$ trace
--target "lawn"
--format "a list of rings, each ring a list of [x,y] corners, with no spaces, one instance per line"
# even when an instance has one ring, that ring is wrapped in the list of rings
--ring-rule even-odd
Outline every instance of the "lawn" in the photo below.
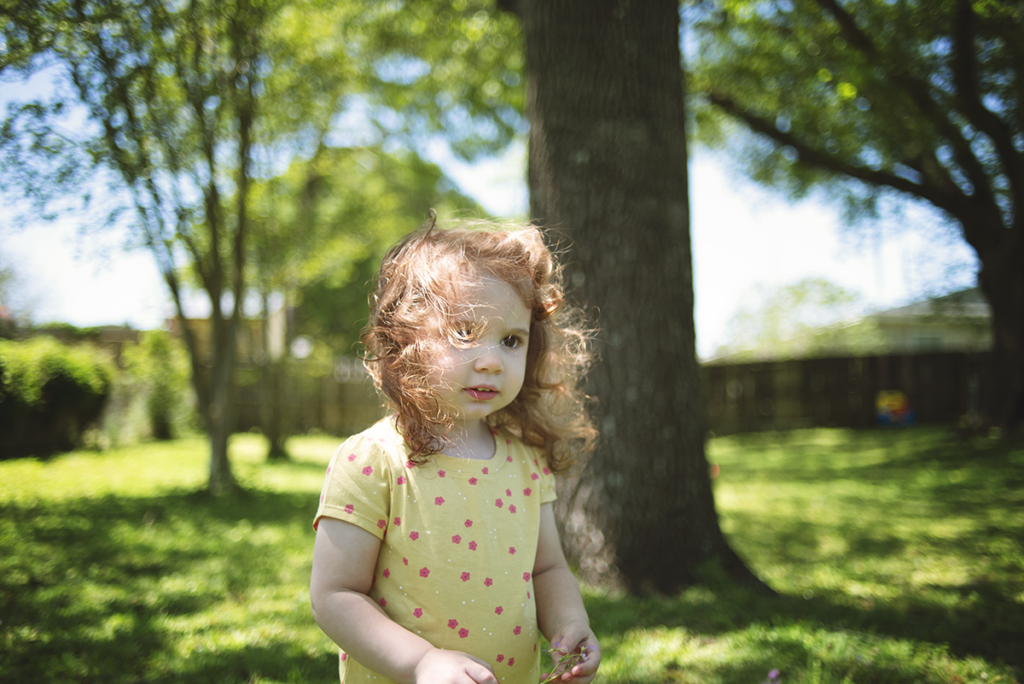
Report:
[[[632,598],[588,587],[586,601],[604,649],[601,682],[734,684],[855,682],[1018,683],[1024,671],[1024,449],[985,438],[963,439],[937,428],[903,431],[816,430],[718,438],[709,443],[709,459],[720,466],[715,485],[722,526],[735,548],[780,595],[766,598],[719,582],[672,597]],[[152,682],[156,683],[337,682],[335,649],[312,622],[307,602],[313,515],[325,465],[338,440],[319,436],[291,440],[292,463],[266,463],[259,438],[242,434],[231,441],[232,460],[246,495],[215,500],[202,493],[206,464],[205,444],[199,439],[144,445],[101,453],[79,452],[44,461],[25,459],[0,462],[0,682]]]

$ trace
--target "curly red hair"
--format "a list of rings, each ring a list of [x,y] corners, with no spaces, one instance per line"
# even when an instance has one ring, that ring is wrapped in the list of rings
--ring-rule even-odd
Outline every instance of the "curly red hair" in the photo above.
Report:
[[[588,415],[582,382],[591,361],[590,332],[584,327],[581,312],[565,305],[559,265],[536,226],[487,223],[465,223],[450,229],[436,229],[433,213],[430,220],[390,249],[382,261],[370,300],[370,320],[361,337],[366,349],[365,364],[375,384],[395,410],[399,430],[413,451],[412,461],[420,464],[445,447],[453,421],[438,401],[428,377],[431,358],[446,336],[444,326],[453,319],[466,287],[490,277],[511,286],[532,314],[524,384],[517,397],[506,407],[487,417],[492,428],[507,428],[528,444],[543,448],[553,471],[564,472],[592,447],[597,434]]]

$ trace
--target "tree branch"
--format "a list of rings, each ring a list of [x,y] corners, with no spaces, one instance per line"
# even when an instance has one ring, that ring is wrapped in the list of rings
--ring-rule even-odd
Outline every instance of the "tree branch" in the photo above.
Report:
[[[847,42],[862,52],[869,61],[886,70],[895,84],[908,95],[918,111],[952,146],[955,158],[974,188],[974,201],[984,205],[981,210],[998,213],[998,207],[992,192],[991,181],[960,128],[954,124],[944,112],[942,106],[933,99],[927,83],[907,72],[899,62],[886,63],[883,52],[870,37],[859,28],[852,15],[842,8],[836,0],[816,0],[819,7],[831,14],[839,26]],[[955,186],[946,169],[940,165],[933,168],[935,173],[942,173],[944,183]]]
[[[1010,185],[1010,194],[1019,197],[1024,191],[1024,157],[1014,149],[1013,133],[1007,124],[984,105],[978,96],[974,41],[976,16],[969,0],[957,0],[953,25],[954,53],[951,65],[958,99],[965,115],[975,128],[984,133],[992,140]]]
[[[874,170],[869,167],[852,164],[835,155],[829,154],[802,141],[792,134],[781,131],[772,123],[745,110],[725,94],[717,91],[709,91],[708,95],[711,102],[732,116],[743,121],[755,132],[765,135],[782,144],[795,148],[803,163],[834,173],[846,175],[872,185],[888,187],[926,200],[954,215],[960,215],[964,208],[963,195],[926,183],[920,184],[888,172]]]

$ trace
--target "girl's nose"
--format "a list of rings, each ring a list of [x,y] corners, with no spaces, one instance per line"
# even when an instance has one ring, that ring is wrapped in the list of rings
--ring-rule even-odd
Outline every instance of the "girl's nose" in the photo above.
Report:
[[[478,372],[499,373],[502,371],[502,363],[497,350],[490,345],[481,347],[474,363],[474,367]]]

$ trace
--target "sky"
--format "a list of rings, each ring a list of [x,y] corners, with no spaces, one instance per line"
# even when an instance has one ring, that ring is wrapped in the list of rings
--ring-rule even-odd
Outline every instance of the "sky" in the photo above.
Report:
[[[859,245],[843,227],[839,206],[817,197],[792,204],[778,194],[752,184],[731,168],[724,155],[696,148],[690,161],[691,227],[694,261],[695,315],[698,355],[708,359],[726,339],[728,321],[742,305],[755,301],[762,293],[812,277],[822,277],[863,296],[869,310],[890,308],[939,292],[974,285],[970,267],[953,274],[955,266],[975,263],[969,249],[961,242],[933,239],[938,216],[926,210],[910,209],[902,216],[883,221],[873,228],[883,239]],[[81,236],[74,222],[66,219],[16,228],[0,208],[0,265],[13,268],[18,280],[17,295],[36,323],[65,322],[78,326],[129,325],[141,329],[159,328],[174,311],[152,256],[144,250],[123,251],[124,236],[114,232]],[[502,156],[467,164],[456,159],[440,145],[429,146],[427,156],[437,163],[465,193],[475,198],[490,216],[526,216],[528,203],[523,146],[513,147]],[[187,314],[207,315],[198,301]]]

